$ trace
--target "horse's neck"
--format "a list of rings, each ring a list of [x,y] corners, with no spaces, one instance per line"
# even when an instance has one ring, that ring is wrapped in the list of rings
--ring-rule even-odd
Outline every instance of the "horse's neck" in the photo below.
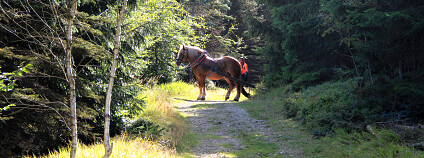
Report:
[[[190,64],[194,63],[202,54],[203,53],[199,53],[198,54],[199,50],[192,48],[188,50],[189,56],[189,60]]]

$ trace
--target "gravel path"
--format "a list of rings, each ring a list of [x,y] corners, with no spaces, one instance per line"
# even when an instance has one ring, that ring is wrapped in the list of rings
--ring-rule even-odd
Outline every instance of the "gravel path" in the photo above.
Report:
[[[185,115],[186,115],[191,131],[199,136],[199,145],[191,150],[195,157],[209,158],[216,157],[229,157],[225,153],[230,153],[245,148],[238,135],[245,133],[252,133],[261,135],[266,138],[264,141],[272,142],[278,144],[282,155],[282,153],[289,157],[293,156],[292,152],[295,156],[298,151],[289,149],[280,143],[279,142],[281,136],[273,130],[273,125],[270,125],[264,121],[255,119],[249,116],[249,114],[242,108],[236,105],[238,103],[232,102],[202,101],[187,101],[177,106],[177,109]],[[252,155],[253,158],[258,156]]]

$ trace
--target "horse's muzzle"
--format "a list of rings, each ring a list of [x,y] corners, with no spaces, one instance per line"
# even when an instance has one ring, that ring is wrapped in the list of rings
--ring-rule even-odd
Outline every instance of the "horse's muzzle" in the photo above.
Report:
[[[181,65],[181,60],[176,59],[178,60],[176,60],[176,65],[179,66]]]

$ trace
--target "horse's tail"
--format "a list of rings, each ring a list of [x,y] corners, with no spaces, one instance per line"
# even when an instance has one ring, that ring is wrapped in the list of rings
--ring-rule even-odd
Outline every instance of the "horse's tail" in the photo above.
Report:
[[[241,86],[242,93],[246,98],[250,98],[250,94],[246,92],[243,86]]]

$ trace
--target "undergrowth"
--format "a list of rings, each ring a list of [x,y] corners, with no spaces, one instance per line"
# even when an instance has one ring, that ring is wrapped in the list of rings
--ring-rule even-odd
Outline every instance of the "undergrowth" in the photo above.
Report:
[[[362,131],[363,132],[351,131],[349,132],[343,129],[337,129],[333,135],[322,138],[317,145],[310,149],[310,151],[320,154],[324,157],[385,157],[383,158],[390,157],[415,158],[424,157],[424,152],[407,146],[403,145],[403,140],[396,134],[393,131],[385,129],[375,130],[375,135],[368,132]]]
[[[293,119],[299,122],[312,135],[303,137],[313,137],[313,144],[309,143],[304,143],[304,154],[307,156],[322,157],[424,157],[424,152],[414,148],[414,144],[416,144],[424,141],[424,129],[414,126],[407,126],[407,124],[396,124],[396,121],[388,120],[383,120],[377,116],[382,115],[380,109],[361,97],[361,89],[357,87],[357,80],[352,79],[344,81],[336,81],[324,83],[316,86],[312,86],[296,92],[291,91],[290,85],[269,90],[265,89],[258,93],[254,100],[242,104],[253,117],[274,122],[284,119]],[[373,125],[376,135],[371,134],[365,127],[369,125]],[[397,128],[391,128],[381,123],[386,123]],[[283,135],[285,131],[280,131]]]
[[[141,98],[146,102],[146,106],[143,109],[138,118],[135,120],[128,126],[126,131],[138,137],[142,137],[146,139],[152,139],[166,144],[166,145],[174,148],[181,147],[181,143],[183,136],[187,134],[187,129],[188,127],[185,121],[183,116],[175,110],[173,105],[178,101],[173,98],[178,97],[182,97],[193,96],[196,90],[194,86],[180,81],[170,83],[158,85],[151,87],[139,96],[137,96]]]

